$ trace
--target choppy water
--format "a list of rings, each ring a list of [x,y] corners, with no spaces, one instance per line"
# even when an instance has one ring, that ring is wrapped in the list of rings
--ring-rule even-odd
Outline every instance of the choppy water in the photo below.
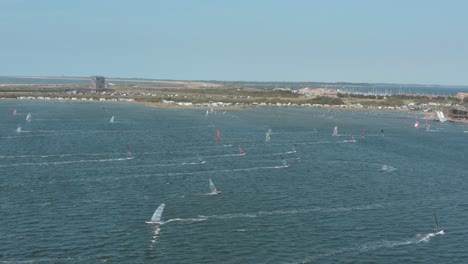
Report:
[[[117,104],[2,101],[0,105],[0,216],[0,263],[223,263],[465,263],[468,258],[468,198],[467,127],[448,123],[432,123],[427,133],[422,119],[418,130],[413,127],[416,116],[391,113],[338,111],[334,112],[305,109],[256,109],[241,111],[217,111],[216,115],[205,115],[205,110],[167,109]],[[161,202],[166,204],[159,232],[156,236],[151,225],[145,224]],[[445,235],[433,237],[435,208]],[[209,196],[208,180],[210,176],[223,194],[216,196]],[[393,172],[379,173],[382,163],[397,169]],[[265,131],[272,128],[271,143],[265,143]],[[238,143],[242,146],[247,155],[238,157]],[[127,145],[132,148],[134,159],[127,159]],[[340,136],[330,136],[336,123]],[[221,143],[215,140],[217,127],[221,132]],[[282,158],[292,165],[289,169],[282,166]],[[32,121],[28,124],[25,119],[27,113],[32,113]],[[345,143],[352,135],[356,138],[356,143]],[[108,123],[111,116],[115,116],[115,124]],[[17,110],[17,116],[10,114],[14,106]],[[18,124],[23,128],[21,133],[16,132]],[[297,153],[291,152],[294,143]]]

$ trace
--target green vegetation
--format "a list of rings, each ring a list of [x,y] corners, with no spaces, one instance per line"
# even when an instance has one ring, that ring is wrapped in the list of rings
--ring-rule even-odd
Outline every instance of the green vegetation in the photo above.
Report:
[[[107,100],[121,98],[133,99],[139,103],[161,103],[165,101],[184,102],[189,102],[193,104],[204,104],[214,102],[219,102],[244,105],[289,105],[293,106],[306,104],[333,105],[341,105],[360,104],[364,106],[386,106],[393,107],[407,105],[411,103],[418,104],[434,103],[440,107],[449,104],[461,104],[460,100],[455,97],[445,97],[439,96],[435,97],[411,95],[393,95],[389,96],[357,94],[339,93],[335,97],[327,96],[307,97],[292,90],[268,88],[258,88],[246,87],[250,85],[274,85],[278,87],[284,87],[291,83],[254,83],[232,82],[185,82],[177,81],[177,82],[152,86],[114,85],[109,87],[110,89],[98,94],[91,94],[88,85],[0,85],[0,97],[7,98],[28,97],[50,97],[75,98],[79,100],[83,98],[92,98],[96,101],[103,97]],[[322,83],[303,83],[318,85]]]

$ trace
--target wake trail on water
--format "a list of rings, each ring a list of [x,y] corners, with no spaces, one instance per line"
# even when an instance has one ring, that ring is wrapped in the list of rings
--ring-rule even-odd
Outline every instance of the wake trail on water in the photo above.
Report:
[[[115,154],[116,153],[70,153],[66,154],[43,154],[23,155],[18,155],[6,156],[0,155],[0,159],[22,158],[46,158],[61,157],[80,156],[107,156]]]
[[[250,213],[235,213],[220,215],[200,215],[196,218],[178,218],[170,219],[162,223],[164,224],[172,222],[188,222],[190,223],[204,221],[212,219],[221,220],[225,220],[241,218],[256,218],[277,215],[301,214],[305,214],[314,212],[331,213],[335,213],[351,211],[374,210],[383,208],[383,205],[379,204],[371,204],[373,205],[354,206],[348,207],[326,208],[318,207],[314,208],[298,209],[286,210],[266,211],[262,211]]]
[[[139,167],[137,168],[146,167],[180,167],[194,165],[201,165],[206,163],[206,161],[203,161],[199,162],[190,162],[172,163],[166,164],[160,163],[156,164],[144,165],[126,166],[125,168],[130,168]]]
[[[26,163],[19,163],[4,165],[0,165],[0,167],[8,167],[29,166],[39,166],[60,165],[66,164],[81,163],[88,163],[107,162],[120,161],[129,160],[129,158],[116,158],[112,159],[108,159],[88,160],[81,160],[67,161],[47,162]]]
[[[437,236],[445,234],[442,230],[438,232],[415,235],[413,238],[404,240],[396,241],[382,240],[371,242],[367,242],[363,244],[357,245],[353,247],[347,247],[339,249],[331,250],[328,252],[304,259],[301,263],[308,263],[316,261],[317,259],[339,255],[350,252],[359,252],[359,253],[377,250],[383,248],[392,248],[402,246],[417,244],[423,242],[427,243],[433,238]]]

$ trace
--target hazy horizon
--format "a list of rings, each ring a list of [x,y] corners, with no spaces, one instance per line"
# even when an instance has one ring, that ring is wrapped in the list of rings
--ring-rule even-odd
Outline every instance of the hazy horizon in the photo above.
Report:
[[[464,11],[468,9],[468,2],[458,0],[448,1],[382,1],[360,0],[312,1],[298,0],[294,1],[272,0],[221,2],[212,0],[194,1],[118,1],[0,0],[0,35],[4,41],[0,42],[1,75],[42,76],[89,76],[96,75],[154,79],[295,82],[315,81],[322,82],[383,83],[449,85],[468,84],[468,77],[465,73],[468,68],[468,35],[462,34],[468,21]]]
[[[127,77],[120,77],[104,76],[106,80],[113,79],[131,79],[136,80],[159,81],[165,81],[202,82],[234,82],[257,83],[312,83],[335,84],[339,84],[343,83],[348,84],[354,84],[383,85],[404,85],[427,86],[434,86],[451,87],[455,86],[464,87],[468,87],[468,84],[443,84],[421,83],[396,83],[374,82],[355,82],[339,81],[335,82],[317,81],[272,81],[264,80],[266,81],[242,80],[219,80],[211,79],[213,80],[191,79],[167,79],[161,78]],[[6,76],[0,75],[0,78],[29,78],[48,79],[46,78],[55,79],[88,79],[94,76],[100,76],[102,75],[84,76],[45,76],[10,75]]]

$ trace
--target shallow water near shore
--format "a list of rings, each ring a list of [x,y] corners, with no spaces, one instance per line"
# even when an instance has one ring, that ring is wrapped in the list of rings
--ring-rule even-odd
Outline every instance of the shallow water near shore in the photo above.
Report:
[[[468,246],[466,222],[468,218],[467,163],[468,136],[463,125],[433,122],[427,131],[422,116],[383,112],[330,111],[306,109],[260,108],[241,111],[222,110],[206,115],[206,110],[192,109],[168,109],[133,105],[90,103],[6,101],[0,105],[0,194],[1,226],[0,263],[304,263],[348,263],[359,262],[382,263],[464,263],[468,257]],[[166,203],[158,233],[146,223],[160,203]],[[212,179],[222,193],[218,195],[209,195],[208,177]],[[434,209],[445,234],[435,236]],[[393,167],[394,171],[383,173],[379,170],[383,164]],[[271,128],[271,142],[265,143],[265,132]],[[338,126],[338,136],[331,136],[334,126]],[[246,156],[239,156],[238,145],[245,151]],[[216,142],[216,129],[220,130],[221,139]],[[420,123],[420,129],[413,128],[416,118]],[[25,119],[28,113],[33,117],[29,124]],[[132,151],[132,159],[128,158],[127,147]],[[13,107],[18,110],[15,116],[11,115]],[[115,115],[115,123],[108,122]]]

